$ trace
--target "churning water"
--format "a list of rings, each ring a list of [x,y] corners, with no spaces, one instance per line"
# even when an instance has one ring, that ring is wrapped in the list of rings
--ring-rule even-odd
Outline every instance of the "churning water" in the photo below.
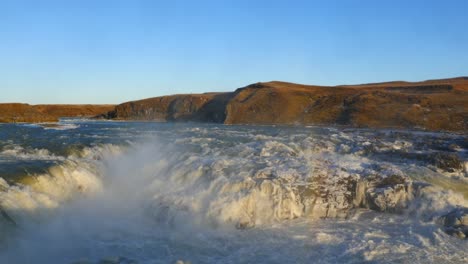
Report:
[[[344,263],[378,262],[383,263],[460,263],[468,261],[468,242],[445,234],[437,222],[439,216],[458,206],[468,206],[467,154],[468,144],[466,135],[438,133],[315,127],[235,126],[188,124],[117,122],[97,122],[74,120],[65,120],[55,126],[20,124],[0,124],[0,263],[173,263],[179,262],[202,263]]]

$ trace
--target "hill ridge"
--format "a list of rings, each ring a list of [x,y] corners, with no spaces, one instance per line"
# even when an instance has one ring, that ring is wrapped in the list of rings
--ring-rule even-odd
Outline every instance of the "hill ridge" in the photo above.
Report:
[[[258,82],[239,88],[232,92],[228,92],[162,96],[133,101],[117,105],[115,109],[102,117],[112,119],[129,120],[213,122],[228,124],[307,124],[344,125],[363,127],[383,127],[416,128],[435,130],[468,131],[468,77],[458,77],[417,82],[389,82],[354,85],[322,86],[301,84],[279,81]]]

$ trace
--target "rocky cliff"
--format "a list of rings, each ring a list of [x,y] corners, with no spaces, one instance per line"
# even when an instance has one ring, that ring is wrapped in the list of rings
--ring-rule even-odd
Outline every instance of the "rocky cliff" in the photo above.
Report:
[[[17,103],[4,103],[0,105],[0,122],[56,122],[61,117],[91,117],[108,112],[114,109],[114,105],[33,105]]]
[[[157,97],[124,103],[116,106],[115,109],[102,116],[103,117],[111,119],[138,120],[167,121],[188,121],[211,122],[222,123],[226,119],[225,110],[227,103],[231,97],[231,93],[207,93],[203,94],[198,94],[176,95]]]
[[[364,127],[384,127],[417,128],[436,130],[468,131],[468,76],[450,79],[432,80],[414,83],[404,82],[392,82],[356,85],[345,85],[332,87],[304,85],[277,81],[253,84],[227,93],[215,93],[165,96],[124,103],[119,105],[112,111],[103,116],[111,119],[169,121],[197,121],[233,124],[335,124]]]

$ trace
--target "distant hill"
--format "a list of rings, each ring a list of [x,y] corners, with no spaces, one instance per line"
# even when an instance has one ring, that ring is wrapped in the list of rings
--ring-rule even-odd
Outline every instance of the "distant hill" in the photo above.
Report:
[[[61,117],[91,117],[108,112],[114,109],[114,105],[33,105],[17,103],[2,103],[0,106],[0,122],[6,123],[15,122],[56,122]]]
[[[111,111],[100,117],[123,120],[180,121],[212,122],[230,124],[321,124],[326,125],[333,124],[363,127],[419,128],[433,130],[468,131],[468,76],[449,79],[431,80],[420,82],[405,82],[401,81],[355,85],[325,86],[306,85],[276,81],[256,83],[240,88],[233,92],[177,95],[164,96],[128,102],[118,105]]]
[[[217,93],[187,94],[163,96],[128,102],[116,105],[33,105],[14,103],[0,105],[0,122],[50,122],[57,121],[59,117],[93,117],[115,120],[141,120],[165,122],[174,122],[187,121],[232,124],[243,124],[340,125],[359,127],[392,128],[418,128],[430,130],[468,131],[468,77],[411,82],[400,81],[352,85],[326,86],[307,85],[276,81],[255,83],[231,92]]]

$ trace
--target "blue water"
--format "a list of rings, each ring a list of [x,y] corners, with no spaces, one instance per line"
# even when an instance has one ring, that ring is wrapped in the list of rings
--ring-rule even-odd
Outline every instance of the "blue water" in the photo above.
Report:
[[[457,206],[468,206],[465,195],[468,191],[467,171],[464,167],[449,172],[437,167],[432,157],[438,153],[457,155],[463,165],[467,162],[468,136],[463,134],[437,133],[417,131],[356,129],[337,127],[265,126],[231,126],[189,123],[105,122],[71,119],[55,124],[0,124],[0,235],[0,263],[95,263],[106,261],[110,263],[174,263],[178,261],[196,263],[359,263],[366,261],[379,263],[412,262],[460,263],[468,260],[468,242],[445,234],[437,223],[436,217]],[[425,189],[425,196],[416,198],[402,213],[378,212],[364,208],[351,210],[346,218],[318,219],[306,208],[311,201],[310,194],[298,192],[319,174],[327,179],[319,186],[338,198],[344,190],[340,184],[350,177],[366,178],[376,174],[401,174],[413,181],[433,185]]]

